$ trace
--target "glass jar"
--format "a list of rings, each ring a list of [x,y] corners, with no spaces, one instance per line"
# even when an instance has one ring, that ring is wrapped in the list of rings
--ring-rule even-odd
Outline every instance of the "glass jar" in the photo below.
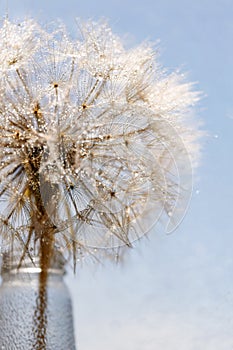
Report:
[[[64,282],[63,278],[65,271],[62,256],[55,258],[49,271],[46,289],[46,308],[43,316],[44,320],[43,325],[43,342],[38,341],[38,326],[39,304],[39,277],[41,272],[38,261],[31,262],[29,258],[19,269],[14,262],[10,261],[9,255],[5,254],[3,257],[2,272],[2,284],[0,288],[0,350],[76,350],[75,344],[71,300],[68,289]]]

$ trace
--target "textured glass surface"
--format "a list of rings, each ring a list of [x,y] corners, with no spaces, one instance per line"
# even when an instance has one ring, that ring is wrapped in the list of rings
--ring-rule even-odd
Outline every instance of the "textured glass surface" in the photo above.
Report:
[[[37,328],[38,308],[38,280],[39,274],[31,271],[30,273],[24,271],[23,273],[13,274],[7,274],[3,276],[3,282],[0,291],[0,349],[13,350],[75,350],[75,344],[74,337],[71,301],[68,290],[63,280],[62,274],[51,273],[48,281],[47,290],[47,305],[45,313],[45,341],[46,345],[38,345],[38,332]]]

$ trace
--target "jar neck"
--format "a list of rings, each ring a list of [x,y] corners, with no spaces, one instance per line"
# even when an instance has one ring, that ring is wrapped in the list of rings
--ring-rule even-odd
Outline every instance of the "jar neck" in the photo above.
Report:
[[[30,274],[30,276],[34,275],[35,276],[39,275],[42,271],[40,264],[40,259],[38,256],[34,257],[26,257],[22,263],[18,260],[17,256],[13,255],[8,252],[3,253],[2,259],[1,274],[3,280],[8,279],[11,275],[12,279],[14,277]],[[60,252],[56,251],[52,260],[48,273],[51,276],[62,276],[66,273],[65,268],[65,260]]]

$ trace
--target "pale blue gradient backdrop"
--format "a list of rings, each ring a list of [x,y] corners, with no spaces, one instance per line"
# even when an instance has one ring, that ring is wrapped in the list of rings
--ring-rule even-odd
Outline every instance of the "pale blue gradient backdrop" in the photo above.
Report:
[[[119,266],[109,265],[94,267],[87,266],[78,271],[75,279],[70,272],[67,281],[73,297],[76,334],[79,350],[156,350],[233,350],[233,249],[232,214],[233,190],[232,182],[233,174],[233,30],[233,0],[143,0],[97,0],[76,1],[72,0],[40,1],[9,0],[9,13],[11,17],[33,16],[45,21],[62,18],[71,31],[75,31],[75,17],[98,19],[100,17],[107,17],[114,31],[122,35],[128,34],[125,40],[130,45],[134,45],[145,39],[156,41],[160,39],[161,54],[160,61],[170,69],[182,68],[188,74],[189,80],[197,81],[197,88],[203,91],[205,95],[199,106],[199,113],[209,134],[205,141],[201,166],[197,174],[198,180],[195,184],[192,201],[188,213],[180,227],[171,235],[167,235],[163,232],[151,232],[149,238],[142,241],[125,257],[124,264]],[[1,14],[5,14],[5,3],[1,1]]]

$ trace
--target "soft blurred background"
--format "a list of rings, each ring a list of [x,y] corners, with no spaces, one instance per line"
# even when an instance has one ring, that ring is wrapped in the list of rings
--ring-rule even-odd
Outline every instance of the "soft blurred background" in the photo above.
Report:
[[[109,0],[42,0],[38,1],[10,0],[0,2],[1,15],[9,14],[10,18],[35,17],[45,22],[61,18],[74,36],[77,29],[75,19],[79,17],[84,19],[106,17],[114,31],[124,38],[126,45],[133,46],[146,39],[156,42],[160,38],[160,60],[170,71],[179,68],[188,74],[188,79],[196,82],[196,88],[204,92],[204,97],[197,109],[198,116],[202,118],[208,134],[203,145],[202,163],[196,174],[192,199],[188,212],[183,221],[176,231],[168,235],[162,230],[152,230],[148,238],[141,241],[126,255],[122,264],[87,265],[78,269],[76,276],[69,272],[66,280],[72,295],[73,301],[77,344],[79,350],[120,350],[233,350],[233,235],[231,222],[233,215],[233,188],[232,184],[233,172],[233,44],[233,0],[227,0]]]

